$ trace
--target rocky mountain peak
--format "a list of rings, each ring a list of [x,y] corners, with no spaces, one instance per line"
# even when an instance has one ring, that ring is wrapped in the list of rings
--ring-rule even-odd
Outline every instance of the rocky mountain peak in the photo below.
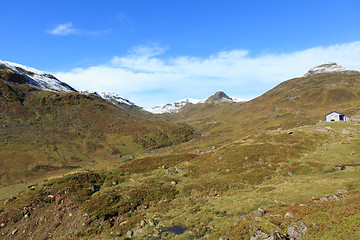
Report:
[[[211,96],[206,100],[207,102],[212,101],[232,101],[234,100],[222,91],[217,91],[216,93]]]
[[[339,72],[348,71],[345,67],[341,66],[334,62],[330,62],[328,63],[322,64],[315,67],[309,70],[304,76],[305,77],[314,75],[324,73],[335,72]]]

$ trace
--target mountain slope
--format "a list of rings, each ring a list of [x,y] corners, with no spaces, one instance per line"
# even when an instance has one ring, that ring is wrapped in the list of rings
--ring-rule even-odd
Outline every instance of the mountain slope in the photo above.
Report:
[[[356,167],[358,162],[356,155],[359,150],[359,125],[352,122],[345,123],[322,123],[312,126],[291,129],[291,134],[287,131],[261,131],[215,150],[200,155],[186,154],[151,156],[124,162],[111,169],[99,171],[86,171],[48,180],[18,195],[0,203],[0,222],[3,223],[0,232],[3,236],[21,239],[28,235],[36,239],[50,235],[55,238],[90,239],[104,238],[133,239],[155,238],[168,239],[194,239],[206,236],[210,239],[248,239],[256,235],[277,235],[281,239],[288,239],[295,236],[299,239],[340,239],[345,236],[349,239],[357,239],[360,235],[357,227],[359,223],[359,175],[360,168]],[[355,168],[349,170],[334,170],[335,166],[346,164]],[[344,135],[344,128],[349,133]],[[299,232],[298,225],[303,226]]]
[[[62,93],[36,91],[31,87],[2,81],[0,134],[9,140],[0,146],[0,154],[15,156],[19,151],[24,162],[36,154],[44,154],[37,159],[52,159],[51,164],[28,165],[30,172],[58,166],[70,166],[95,161],[98,165],[103,158],[112,163],[111,167],[98,169],[94,167],[69,174],[41,181],[22,193],[9,195],[0,200],[0,233],[4,238],[21,239],[69,238],[74,239],[194,239],[202,238],[215,239],[359,239],[360,165],[357,155],[360,151],[360,125],[356,122],[316,122],[330,106],[348,115],[358,112],[360,91],[360,73],[351,71],[320,72],[284,82],[256,99],[243,103],[212,101],[202,104],[188,104],[178,114],[166,114],[170,121],[186,122],[201,128],[201,135],[186,143],[195,134],[193,129],[185,125],[178,125],[141,118],[128,113],[92,94]],[[128,152],[141,152],[162,146],[170,146],[157,151],[150,151],[135,158],[122,155]],[[77,161],[70,160],[77,153]],[[2,165],[11,163],[10,157]],[[178,142],[183,144],[171,145]]]
[[[7,81],[11,81],[17,83],[26,83],[31,85],[34,87],[44,90],[59,92],[77,91],[66,83],[60,81],[52,75],[35,69],[18,64],[0,60],[1,78]]]
[[[0,72],[0,135],[3,136],[0,142],[0,186],[28,182],[29,180],[78,168],[106,167],[149,150],[168,146],[190,140],[196,135],[195,131],[186,124],[176,124],[142,118],[133,114],[126,108],[121,108],[93,94],[83,94],[73,91],[57,91],[53,89],[39,87],[22,73],[3,67]]]
[[[247,102],[239,103],[231,103],[195,105],[188,106],[178,113],[174,113],[168,116],[170,121],[179,122],[186,122],[197,128],[203,133],[203,137],[208,141],[207,147],[213,145],[217,145],[217,142],[230,142],[260,130],[268,130],[281,128],[286,129],[298,126],[313,124],[325,119],[325,115],[333,110],[340,112],[346,115],[353,116],[357,114],[360,110],[360,72],[345,70],[340,67],[340,71],[326,71],[321,67],[322,71],[313,74],[313,69],[306,76],[289,80],[282,83],[260,96]],[[330,65],[332,70],[335,65]]]

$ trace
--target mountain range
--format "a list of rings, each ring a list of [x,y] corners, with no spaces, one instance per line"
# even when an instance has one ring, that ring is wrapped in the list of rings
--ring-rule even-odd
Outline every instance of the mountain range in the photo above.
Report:
[[[115,93],[96,91],[80,91],[59,80],[51,74],[29,67],[16,63],[0,60],[0,65],[2,70],[3,78],[10,79],[12,75],[15,78],[20,78],[17,80],[12,80],[21,83],[26,83],[32,85],[32,86],[42,90],[57,92],[78,92],[84,94],[93,94],[98,96],[109,102],[119,106],[126,104],[135,108],[136,107],[142,109],[133,102]],[[156,114],[178,112],[187,104],[194,104],[203,103],[215,100],[216,101],[220,101],[241,102],[241,99],[227,96],[224,92],[218,91],[207,99],[203,100],[190,99],[188,98],[172,103],[152,107],[144,110]]]
[[[310,69],[304,76],[285,81],[257,98],[241,102],[220,91],[202,101],[188,99],[151,109],[159,114],[152,114],[128,100],[115,94],[92,91],[80,92],[49,74],[17,64],[1,61],[0,69],[0,239],[200,239],[359,239],[360,199],[360,163],[357,156],[359,152],[360,126],[357,120],[360,115],[360,72],[348,70],[334,63],[323,64]],[[326,114],[334,110],[352,117],[353,122],[324,122]]]

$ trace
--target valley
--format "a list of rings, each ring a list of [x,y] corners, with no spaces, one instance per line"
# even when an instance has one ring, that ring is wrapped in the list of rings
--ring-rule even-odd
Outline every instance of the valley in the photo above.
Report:
[[[360,72],[347,70],[332,63],[315,67],[303,76],[284,82],[255,99],[243,102],[233,101],[224,93],[218,92],[203,102],[186,102],[174,111],[152,114],[117,97],[117,103],[96,94],[78,92],[69,86],[69,90],[47,89],[37,84],[31,69],[18,67],[21,74],[8,65],[0,65],[0,166],[0,239],[249,239],[359,239],[360,179],[360,124],[357,120],[360,112]],[[333,110],[352,116],[352,122],[324,122],[326,114]]]

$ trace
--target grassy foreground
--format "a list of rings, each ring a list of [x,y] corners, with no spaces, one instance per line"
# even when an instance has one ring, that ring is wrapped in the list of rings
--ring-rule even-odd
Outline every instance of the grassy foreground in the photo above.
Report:
[[[358,228],[360,224],[360,170],[357,166],[360,152],[359,123],[354,122],[344,123],[323,123],[286,130],[269,130],[250,135],[232,143],[199,154],[181,153],[168,155],[166,151],[142,158],[118,162],[116,166],[108,170],[84,171],[40,182],[34,187],[1,202],[0,209],[0,236],[18,239],[76,238],[81,239],[192,239],[203,237],[209,239],[246,239],[257,236],[277,236],[280,240],[292,237],[299,239],[358,239],[360,235]],[[345,166],[343,170],[336,170],[338,165]],[[194,138],[193,143],[200,140]]]

